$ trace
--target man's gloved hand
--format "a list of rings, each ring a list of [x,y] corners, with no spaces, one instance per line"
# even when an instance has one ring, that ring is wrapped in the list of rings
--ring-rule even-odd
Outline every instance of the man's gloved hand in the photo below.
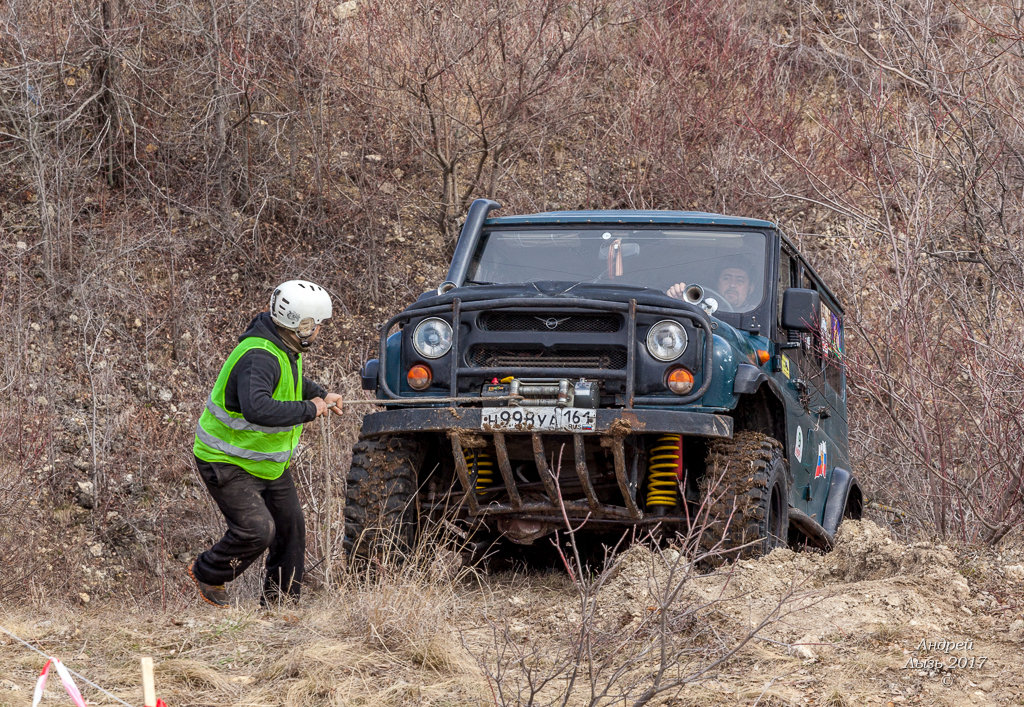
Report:
[[[342,412],[342,395],[335,393],[328,393],[324,399],[326,406],[336,414],[341,416]]]

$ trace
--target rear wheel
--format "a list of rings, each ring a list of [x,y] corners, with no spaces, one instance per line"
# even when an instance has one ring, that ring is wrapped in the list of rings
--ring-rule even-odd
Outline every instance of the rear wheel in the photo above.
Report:
[[[709,505],[708,524],[702,535],[701,547],[711,561],[760,556],[787,544],[789,524],[789,483],[781,443],[763,433],[739,432],[731,439],[720,439],[713,442],[708,451],[705,476],[701,484],[702,496]]]
[[[418,483],[418,472],[424,456],[422,444],[413,437],[398,435],[387,435],[373,438],[360,437],[353,449],[353,456],[347,480],[344,545],[350,557],[381,557],[390,551],[405,554],[412,548],[418,530],[418,513],[416,502]]]

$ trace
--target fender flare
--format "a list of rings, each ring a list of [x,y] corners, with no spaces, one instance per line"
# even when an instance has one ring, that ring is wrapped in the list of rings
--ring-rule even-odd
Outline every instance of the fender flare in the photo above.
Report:
[[[733,391],[735,395],[755,395],[761,390],[762,386],[766,387],[765,396],[770,399],[774,398],[773,403],[778,406],[779,419],[777,421],[778,428],[781,432],[781,437],[778,441],[783,445],[784,449],[788,449],[788,418],[786,414],[786,405],[784,393],[779,383],[759,368],[750,364],[738,364],[734,380]],[[788,461],[789,456],[787,451],[786,456]]]
[[[737,366],[733,389],[734,394],[754,394],[762,384],[767,384],[780,403],[784,404],[783,391],[778,383],[759,368],[751,364],[742,363]]]
[[[859,506],[862,507],[863,501],[863,493],[856,479],[850,471],[841,467],[833,467],[828,494],[822,517],[822,525],[829,534],[834,535],[844,517],[848,502],[852,497],[857,501]]]

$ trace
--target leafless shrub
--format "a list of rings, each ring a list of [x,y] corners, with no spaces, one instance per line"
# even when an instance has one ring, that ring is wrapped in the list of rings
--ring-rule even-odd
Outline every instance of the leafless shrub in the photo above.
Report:
[[[592,108],[585,102],[589,59],[615,32],[606,26],[620,20],[621,4],[607,0],[546,0],[540,3],[497,0],[484,3],[456,2],[438,5],[392,1],[378,2],[359,15],[363,34],[374,41],[360,48],[357,67],[364,72],[352,88],[354,97],[374,112],[392,134],[391,149],[423,154],[434,183],[429,218],[446,237],[473,197],[494,196],[522,158],[579,123]]]
[[[0,370],[0,440],[20,480],[5,491],[10,508],[30,508],[36,487],[48,494],[31,522],[64,524],[77,539],[136,537],[132,570],[151,573],[199,547],[217,517],[190,476],[187,451],[198,405],[239,328],[280,277],[305,276],[329,286],[339,307],[326,380],[341,383],[376,349],[372,326],[442,279],[454,229],[470,198],[493,195],[511,210],[609,206],[698,208],[781,218],[848,301],[855,465],[879,499],[907,510],[914,529],[995,543],[1020,522],[1020,325],[1024,294],[1021,232],[1020,27],[1012,10],[919,2],[768,3],[620,0],[362,2],[345,18],[332,3],[250,0],[39,3],[13,0],[0,7],[0,263],[0,321],[10,346]],[[332,584],[338,580],[338,488],[358,410],[332,434],[307,432],[309,457],[297,471],[311,511],[312,580]],[[73,484],[93,477],[99,493],[97,507],[83,516],[70,510]],[[67,587],[72,560],[57,560],[50,580]],[[26,522],[9,544],[33,548]]]

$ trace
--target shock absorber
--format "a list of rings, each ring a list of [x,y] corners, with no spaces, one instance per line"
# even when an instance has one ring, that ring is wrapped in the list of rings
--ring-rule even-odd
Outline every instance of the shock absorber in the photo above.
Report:
[[[668,434],[658,437],[650,450],[649,456],[646,505],[649,510],[661,507],[673,507],[679,502],[679,484],[683,476],[682,435]]]
[[[471,474],[471,478],[475,480],[474,490],[477,495],[482,496],[492,489],[495,482],[495,476],[494,459],[491,453],[486,449],[475,449],[463,448],[464,457],[468,468]]]

